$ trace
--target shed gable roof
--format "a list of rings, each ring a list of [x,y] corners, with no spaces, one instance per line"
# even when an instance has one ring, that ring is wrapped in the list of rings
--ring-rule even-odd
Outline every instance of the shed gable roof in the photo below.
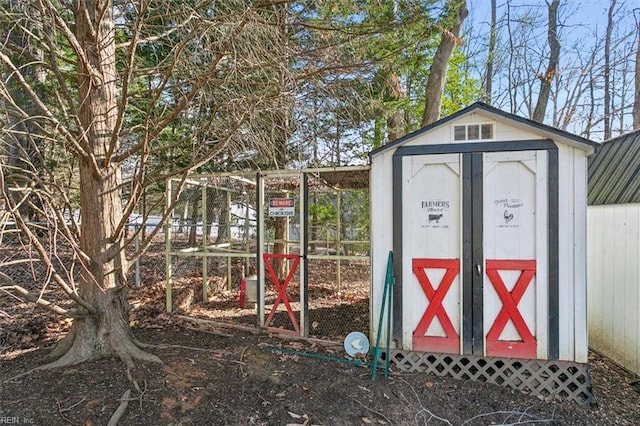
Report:
[[[640,203],[640,130],[638,130],[609,140],[603,143],[597,153],[589,159],[588,172],[588,205],[613,204]]]
[[[591,154],[599,144],[590,140],[574,134],[503,111],[482,102],[477,102],[449,116],[439,120],[418,130],[374,150],[369,153],[370,160],[379,153],[387,150],[392,149],[437,127],[445,125],[452,121],[476,111],[481,111],[497,120],[504,121],[510,121],[515,124],[527,126],[532,130],[542,134],[547,138],[557,139],[581,148]]]

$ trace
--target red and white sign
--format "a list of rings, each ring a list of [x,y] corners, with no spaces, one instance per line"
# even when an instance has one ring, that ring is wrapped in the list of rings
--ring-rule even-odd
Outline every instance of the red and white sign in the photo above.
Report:
[[[295,200],[292,198],[273,198],[269,200],[269,216],[273,216],[277,217],[282,216],[295,216]]]

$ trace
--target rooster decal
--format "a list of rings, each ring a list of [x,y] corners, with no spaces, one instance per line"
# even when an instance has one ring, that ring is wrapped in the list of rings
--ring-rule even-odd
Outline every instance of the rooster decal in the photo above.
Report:
[[[506,210],[505,209],[503,217],[504,216],[505,223],[509,223],[513,218],[513,213],[510,213]]]

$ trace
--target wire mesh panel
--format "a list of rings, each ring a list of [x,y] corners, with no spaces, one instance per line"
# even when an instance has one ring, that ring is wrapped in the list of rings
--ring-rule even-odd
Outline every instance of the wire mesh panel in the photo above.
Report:
[[[359,331],[368,335],[369,329],[369,264],[367,260],[347,261],[340,262],[340,273],[338,273],[338,261],[330,259],[310,259],[309,264],[309,334],[314,337],[328,340],[341,341],[352,331]],[[336,278],[339,274],[342,278],[339,286]]]
[[[338,341],[343,340],[346,335],[353,331],[359,331],[368,334],[369,328],[369,291],[370,287],[369,234],[369,210],[368,173],[346,171],[342,172],[328,172],[322,173],[310,173],[308,196],[308,230],[309,236],[307,256],[308,264],[309,336]]]
[[[177,309],[186,313],[212,319],[256,324],[255,300],[246,300],[246,276],[256,271],[256,237],[255,180],[241,176],[207,176],[192,178],[180,189],[176,180],[169,187],[169,191],[181,191],[173,210],[167,240],[168,310]]]

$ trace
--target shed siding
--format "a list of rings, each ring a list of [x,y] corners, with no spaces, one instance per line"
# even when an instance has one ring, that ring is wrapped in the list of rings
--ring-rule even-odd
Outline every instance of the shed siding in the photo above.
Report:
[[[428,145],[443,144],[452,143],[451,139],[450,126],[446,125],[445,126],[433,128],[429,132],[423,133],[417,136],[417,137],[406,142],[403,146],[415,146]],[[384,155],[394,154],[391,152],[387,151]]]
[[[496,133],[496,140],[524,140],[539,139],[541,138],[540,134],[533,133],[524,129],[506,125],[502,123],[497,123],[495,127]]]
[[[636,374],[640,374],[640,318],[638,314],[640,307],[640,204],[611,204],[588,207],[588,293],[588,318],[590,345],[596,350],[613,359]]]
[[[580,150],[573,148],[574,166],[574,214],[573,218],[574,228],[574,243],[573,248],[574,254],[572,258],[576,260],[574,267],[574,300],[573,311],[575,315],[575,360],[579,362],[588,362],[588,337],[587,314],[587,272],[586,268],[587,254],[587,190],[588,160]]]
[[[586,233],[586,196],[587,160],[582,151],[568,146],[559,145],[559,259],[559,322],[560,326],[559,335],[559,359],[570,359],[580,362],[587,362],[588,356],[588,341],[586,323],[586,259],[585,255]]]
[[[371,208],[377,213],[371,213],[371,251],[372,259],[379,259],[375,262],[371,262],[371,291],[370,310],[372,320],[370,324],[371,331],[370,336],[377,337],[377,329],[379,321],[387,265],[386,262],[389,252],[393,250],[393,236],[392,167],[391,157],[393,153],[388,151],[380,155],[384,157],[371,164],[370,175]],[[382,341],[386,340],[386,329],[384,326],[381,335]],[[384,309],[392,309],[389,305]]]
[[[569,149],[562,147],[559,150],[559,256],[563,261],[559,262],[559,355],[560,359],[572,359],[574,351],[572,345],[574,336],[573,305],[574,290],[573,283],[574,260],[573,255],[574,228],[572,221],[574,207],[572,201],[573,181],[573,159]]]

